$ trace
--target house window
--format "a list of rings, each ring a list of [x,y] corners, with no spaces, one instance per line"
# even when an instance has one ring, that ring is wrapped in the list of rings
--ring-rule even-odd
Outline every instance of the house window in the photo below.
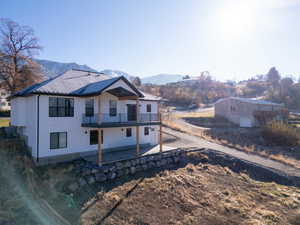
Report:
[[[93,116],[94,114],[94,99],[87,99],[85,102],[85,115],[89,117]]]
[[[54,133],[50,133],[50,149],[55,149],[66,148],[67,146],[67,132],[52,132]]]
[[[73,117],[74,115],[74,99],[72,98],[51,97],[50,97],[49,98],[49,117]]]
[[[115,100],[110,100],[109,103],[109,115],[112,117],[117,115],[117,101]]]
[[[149,127],[144,127],[144,135],[147,136],[149,135]]]
[[[237,111],[236,110],[234,106],[230,106],[231,112]]]
[[[126,137],[131,137],[132,135],[132,129],[130,128],[126,128]]]
[[[93,145],[98,144],[98,130],[91,130],[90,133],[90,145]]]
[[[147,104],[146,106],[147,110],[147,112],[151,112],[151,104]]]

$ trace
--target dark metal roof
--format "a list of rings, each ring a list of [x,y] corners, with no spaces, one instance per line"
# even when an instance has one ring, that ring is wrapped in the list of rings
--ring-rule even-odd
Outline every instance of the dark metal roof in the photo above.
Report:
[[[122,79],[140,98],[145,96],[130,82],[124,77],[119,77],[111,78],[111,76],[105,74],[101,74],[88,71],[74,70],[70,70],[62,74],[37,84],[35,84],[16,93],[13,97],[20,96],[24,96],[32,94],[40,94],[59,95],[82,96],[90,96],[100,94],[104,90],[113,84]]]

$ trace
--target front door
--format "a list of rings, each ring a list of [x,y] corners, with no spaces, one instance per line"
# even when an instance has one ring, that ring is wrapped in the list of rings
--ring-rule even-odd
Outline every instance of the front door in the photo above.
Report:
[[[136,110],[136,105],[134,104],[127,104],[127,120],[130,121],[136,121],[137,117]]]

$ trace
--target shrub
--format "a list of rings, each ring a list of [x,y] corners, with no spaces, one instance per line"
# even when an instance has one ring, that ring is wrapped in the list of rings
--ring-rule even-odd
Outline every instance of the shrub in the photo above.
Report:
[[[10,111],[8,110],[6,111],[0,111],[0,117],[10,117]]]
[[[296,128],[289,126],[289,125],[279,121],[273,121],[269,123],[263,128],[262,136],[269,142],[280,146],[295,146],[299,144],[300,142],[300,135],[299,130],[298,132]]]

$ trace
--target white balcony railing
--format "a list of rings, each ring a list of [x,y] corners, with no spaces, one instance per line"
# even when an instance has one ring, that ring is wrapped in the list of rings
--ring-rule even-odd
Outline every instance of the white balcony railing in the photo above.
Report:
[[[155,113],[146,113],[134,114],[118,113],[114,116],[113,116],[108,113],[100,113],[96,114],[90,115],[83,114],[82,117],[82,124],[93,124],[112,123],[125,123],[140,122],[144,123],[149,122],[159,122],[160,118],[159,119],[159,114]]]

